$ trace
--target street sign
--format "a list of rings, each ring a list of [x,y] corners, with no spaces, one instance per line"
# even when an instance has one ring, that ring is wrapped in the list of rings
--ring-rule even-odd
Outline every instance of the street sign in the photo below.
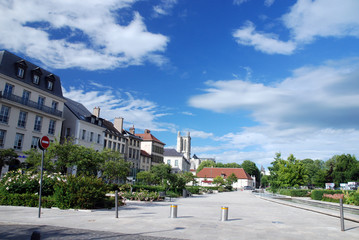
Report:
[[[50,144],[50,141],[48,137],[46,136],[44,136],[40,139],[39,144],[40,149],[44,150],[48,148]]]

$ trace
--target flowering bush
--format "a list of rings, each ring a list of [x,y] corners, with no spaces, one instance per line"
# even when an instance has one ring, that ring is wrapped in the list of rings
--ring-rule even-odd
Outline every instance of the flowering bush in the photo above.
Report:
[[[154,201],[159,200],[160,196],[159,197],[159,193],[155,192],[150,192],[147,190],[142,190],[139,192],[121,192],[120,195],[124,198],[129,200],[142,201]]]
[[[0,183],[0,187],[2,192],[6,193],[15,194],[23,194],[27,193],[32,194],[38,194],[40,185],[40,173],[24,172],[20,169],[16,171],[11,171],[5,174]],[[43,174],[42,191],[42,196],[49,196],[53,195],[54,191],[54,187],[57,183],[66,181],[66,177],[58,173],[49,174],[45,171]]]

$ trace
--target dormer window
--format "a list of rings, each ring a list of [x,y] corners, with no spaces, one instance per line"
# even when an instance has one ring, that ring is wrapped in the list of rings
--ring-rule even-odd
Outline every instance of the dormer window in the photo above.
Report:
[[[21,61],[16,62],[16,76],[20,78],[24,78],[25,77],[25,73],[27,66],[26,62],[23,60],[19,60]]]
[[[38,67],[32,70],[32,82],[37,85],[39,85],[40,81],[40,80],[42,73],[41,69]]]
[[[54,86],[55,78],[53,74],[51,74],[47,76],[46,79],[47,83],[46,81],[46,88],[51,91],[52,91]]]

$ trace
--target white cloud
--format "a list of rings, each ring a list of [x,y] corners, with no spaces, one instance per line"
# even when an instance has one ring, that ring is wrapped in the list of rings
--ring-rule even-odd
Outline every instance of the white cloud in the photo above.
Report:
[[[154,14],[152,15],[155,17],[159,17],[165,15],[169,15],[174,6],[177,4],[177,0],[161,0],[160,4],[153,7]]]
[[[191,137],[198,138],[204,138],[202,139],[212,138],[214,136],[213,133],[209,133],[202,131],[195,130],[191,129],[193,130],[186,130],[190,132]]]
[[[236,40],[238,44],[249,46],[253,46],[257,50],[261,51],[268,54],[283,54],[287,55],[292,54],[296,47],[295,43],[291,41],[286,42],[278,40],[277,36],[273,34],[269,34],[261,33],[256,31],[253,23],[248,21],[244,26],[236,30],[233,34],[233,36]]]
[[[317,37],[337,37],[352,36],[359,37],[359,1],[355,0],[347,0],[343,1],[333,0],[318,0],[314,1],[308,0],[300,0],[291,8],[290,12],[283,16],[283,21],[286,27],[291,30],[293,37],[296,41],[300,41],[309,42],[313,40]]]
[[[46,1],[32,0],[26,1],[14,0],[12,1],[1,1],[0,6],[0,35],[0,45],[14,52],[23,52],[39,60],[46,66],[56,68],[66,68],[77,67],[91,70],[121,67],[141,64],[145,61],[149,61],[154,57],[156,65],[165,62],[163,57],[158,54],[165,50],[169,39],[164,35],[148,32],[142,18],[139,13],[133,11],[133,19],[126,25],[120,25],[116,20],[118,10],[126,10],[130,11],[130,7],[134,0],[115,0],[103,1],[99,0],[83,1],[58,1],[52,0]]]
[[[272,4],[276,1],[274,0],[265,0],[264,3],[264,4],[266,7],[270,7],[272,5],[274,5]]]
[[[359,1],[355,0],[347,0],[343,1],[335,0],[298,0],[290,9],[288,13],[284,14],[281,18],[283,24],[291,34],[289,41],[281,41],[278,36],[273,33],[261,33],[256,31],[253,23],[248,22],[240,28],[233,32],[233,36],[239,45],[253,46],[257,50],[269,54],[283,54],[288,55],[293,53],[297,48],[303,44],[307,44],[319,37],[342,37],[351,36],[359,38]],[[275,1],[270,0],[266,0],[264,5],[269,6]]]
[[[236,5],[240,5],[250,0],[233,0],[233,4]]]
[[[124,92],[124,93],[110,89],[105,91],[87,90],[80,88],[70,87],[70,89],[63,89],[64,96],[73,100],[82,103],[91,113],[94,107],[100,107],[101,110],[100,117],[110,120],[114,119],[116,117],[123,117],[125,122],[125,126],[129,127],[133,125],[137,128],[142,129],[150,129],[154,131],[165,131],[169,130],[173,132],[176,127],[172,124],[162,122],[158,119],[167,114],[161,111],[159,106],[153,102],[143,99],[135,98],[130,92]]]
[[[238,80],[210,82],[206,83],[208,87],[204,93],[193,97],[189,100],[189,104],[194,107],[220,112],[231,111],[242,109],[248,110],[255,121],[258,122],[258,126],[242,128],[242,131],[229,133],[217,138],[221,143],[222,149],[234,154],[230,159],[245,160],[249,156],[247,152],[259,155],[251,160],[260,161],[268,165],[276,152],[282,152],[285,157],[291,153],[300,158],[327,159],[335,154],[347,153],[359,154],[357,143],[359,139],[359,91],[359,59],[346,59],[341,61],[329,61],[319,66],[307,66],[294,70],[291,76],[274,85],[267,85]],[[226,155],[221,153],[219,158],[227,162]]]

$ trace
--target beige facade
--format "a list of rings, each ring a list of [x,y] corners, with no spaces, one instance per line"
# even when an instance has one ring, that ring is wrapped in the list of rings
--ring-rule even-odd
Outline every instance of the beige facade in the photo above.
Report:
[[[63,111],[65,99],[62,96],[60,79],[56,76],[6,51],[1,51],[2,57],[1,61],[0,82],[0,148],[14,148],[19,155],[24,156],[23,152],[32,148],[36,148],[38,139],[45,135],[49,137],[52,142],[55,138],[59,139],[63,120]],[[19,158],[22,162],[25,158]]]

